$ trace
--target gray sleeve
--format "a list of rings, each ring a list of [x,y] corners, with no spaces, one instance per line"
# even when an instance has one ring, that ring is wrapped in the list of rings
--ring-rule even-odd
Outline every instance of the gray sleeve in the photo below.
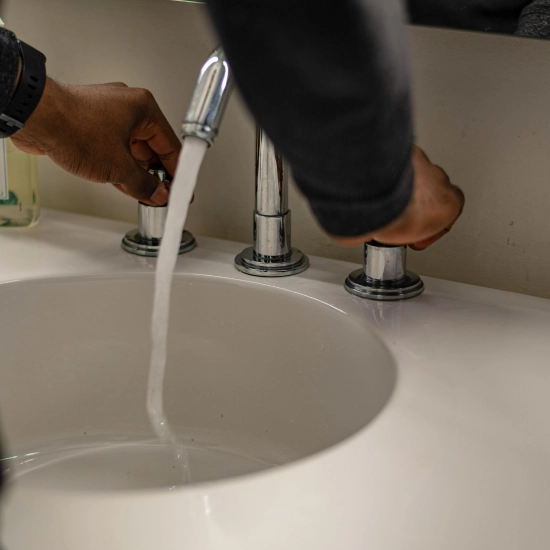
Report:
[[[0,113],[3,113],[9,102],[13,94],[19,63],[19,49],[15,35],[6,29],[0,27]]]
[[[290,163],[296,183],[307,198],[316,217],[327,232],[343,236],[356,236],[385,226],[401,214],[410,200],[413,178],[410,156],[413,140],[408,59],[404,11],[399,0],[208,0],[209,9],[242,94],[253,114]]]
[[[535,0],[522,10],[520,17],[516,34],[520,36],[538,38],[550,38],[550,0]]]

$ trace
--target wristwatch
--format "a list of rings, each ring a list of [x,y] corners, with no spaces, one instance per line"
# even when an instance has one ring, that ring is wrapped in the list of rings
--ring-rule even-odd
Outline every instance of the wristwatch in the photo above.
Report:
[[[2,114],[0,114],[0,138],[7,138],[24,127],[26,122],[35,110],[41,100],[46,84],[46,57],[39,51],[22,41],[18,41],[21,55],[22,67],[20,81],[10,102]]]

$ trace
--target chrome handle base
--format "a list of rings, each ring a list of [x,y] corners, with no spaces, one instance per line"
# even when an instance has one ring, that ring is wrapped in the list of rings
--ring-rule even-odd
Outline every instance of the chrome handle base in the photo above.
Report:
[[[137,229],[127,233],[122,241],[122,247],[125,251],[139,256],[152,257],[156,257],[159,255],[161,239],[147,240],[140,235]],[[182,238],[178,254],[184,254],[193,250],[197,245],[196,241],[192,234],[188,231],[184,230],[182,234]]]
[[[364,268],[352,272],[345,281],[345,289],[352,294],[367,299],[383,301],[392,301],[409,299],[420,295],[424,290],[424,283],[417,274],[406,270],[406,264],[407,246],[389,246],[378,243],[365,243]]]
[[[138,228],[127,233],[123,239],[121,244],[123,249],[128,252],[139,256],[154,257],[158,256],[162,239],[164,234],[168,210],[168,206],[151,206],[140,202],[138,205]],[[192,234],[188,231],[184,230],[182,234],[182,238],[180,243],[179,254],[183,254],[192,251],[196,246],[196,241]],[[166,182],[171,181],[171,179],[164,169],[152,169],[148,172],[158,177],[161,181]]]
[[[123,239],[121,245],[125,251],[136,255],[148,257],[157,257],[159,253],[165,226],[168,206],[151,206],[139,203],[138,210],[138,228],[127,233]],[[180,243],[179,254],[183,254],[192,251],[196,246],[196,241],[193,235],[188,231],[184,230],[182,234],[182,238]]]
[[[345,285],[346,290],[351,293],[362,298],[381,301],[394,301],[403,300],[415,297],[421,294],[424,290],[424,284],[418,275],[412,272],[408,272],[404,279],[400,282],[382,281],[374,280],[366,277],[363,270],[359,269],[351,273],[346,280]]]
[[[296,248],[290,248],[290,253],[285,256],[279,256],[275,257],[271,256],[262,256],[256,253],[253,247],[249,247],[235,257],[235,267],[240,271],[246,274],[261,277],[281,277],[293,275],[301,273],[309,267],[309,258]]]

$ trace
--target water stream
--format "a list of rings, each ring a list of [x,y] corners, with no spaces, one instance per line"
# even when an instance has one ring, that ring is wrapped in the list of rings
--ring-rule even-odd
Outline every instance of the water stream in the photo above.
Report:
[[[200,167],[207,148],[207,142],[198,138],[186,137],[177,170],[171,188],[165,232],[162,241],[156,268],[154,298],[151,329],[152,339],[152,348],[147,395],[147,409],[153,429],[162,443],[173,445],[178,463],[182,469],[183,484],[191,481],[188,453],[183,445],[178,444],[165,416],[163,404],[163,387],[166,364],[171,290],[174,271],[178,255],[181,236],[186,220],[190,203],[192,199]]]

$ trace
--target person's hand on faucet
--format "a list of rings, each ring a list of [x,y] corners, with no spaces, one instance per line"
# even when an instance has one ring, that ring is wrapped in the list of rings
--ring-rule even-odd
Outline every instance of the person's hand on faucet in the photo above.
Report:
[[[462,212],[465,200],[463,192],[457,187],[452,185],[446,173],[439,167],[431,163],[423,150],[414,145],[412,161],[415,174],[412,198],[402,215],[389,225],[377,231],[368,234],[355,237],[346,237],[332,236],[338,243],[347,246],[352,246],[373,240],[390,245],[408,245],[415,250],[423,250],[448,233]]]
[[[84,86],[67,86],[48,79],[42,100],[24,127],[10,138],[18,148],[29,153],[49,156],[54,162],[69,172],[85,179],[101,183],[111,183],[121,191],[147,204],[164,205],[168,200],[168,188],[146,170],[151,166],[162,164],[172,176],[175,171],[181,147],[180,141],[163,114],[151,93],[144,89],[130,88],[121,83]]]

